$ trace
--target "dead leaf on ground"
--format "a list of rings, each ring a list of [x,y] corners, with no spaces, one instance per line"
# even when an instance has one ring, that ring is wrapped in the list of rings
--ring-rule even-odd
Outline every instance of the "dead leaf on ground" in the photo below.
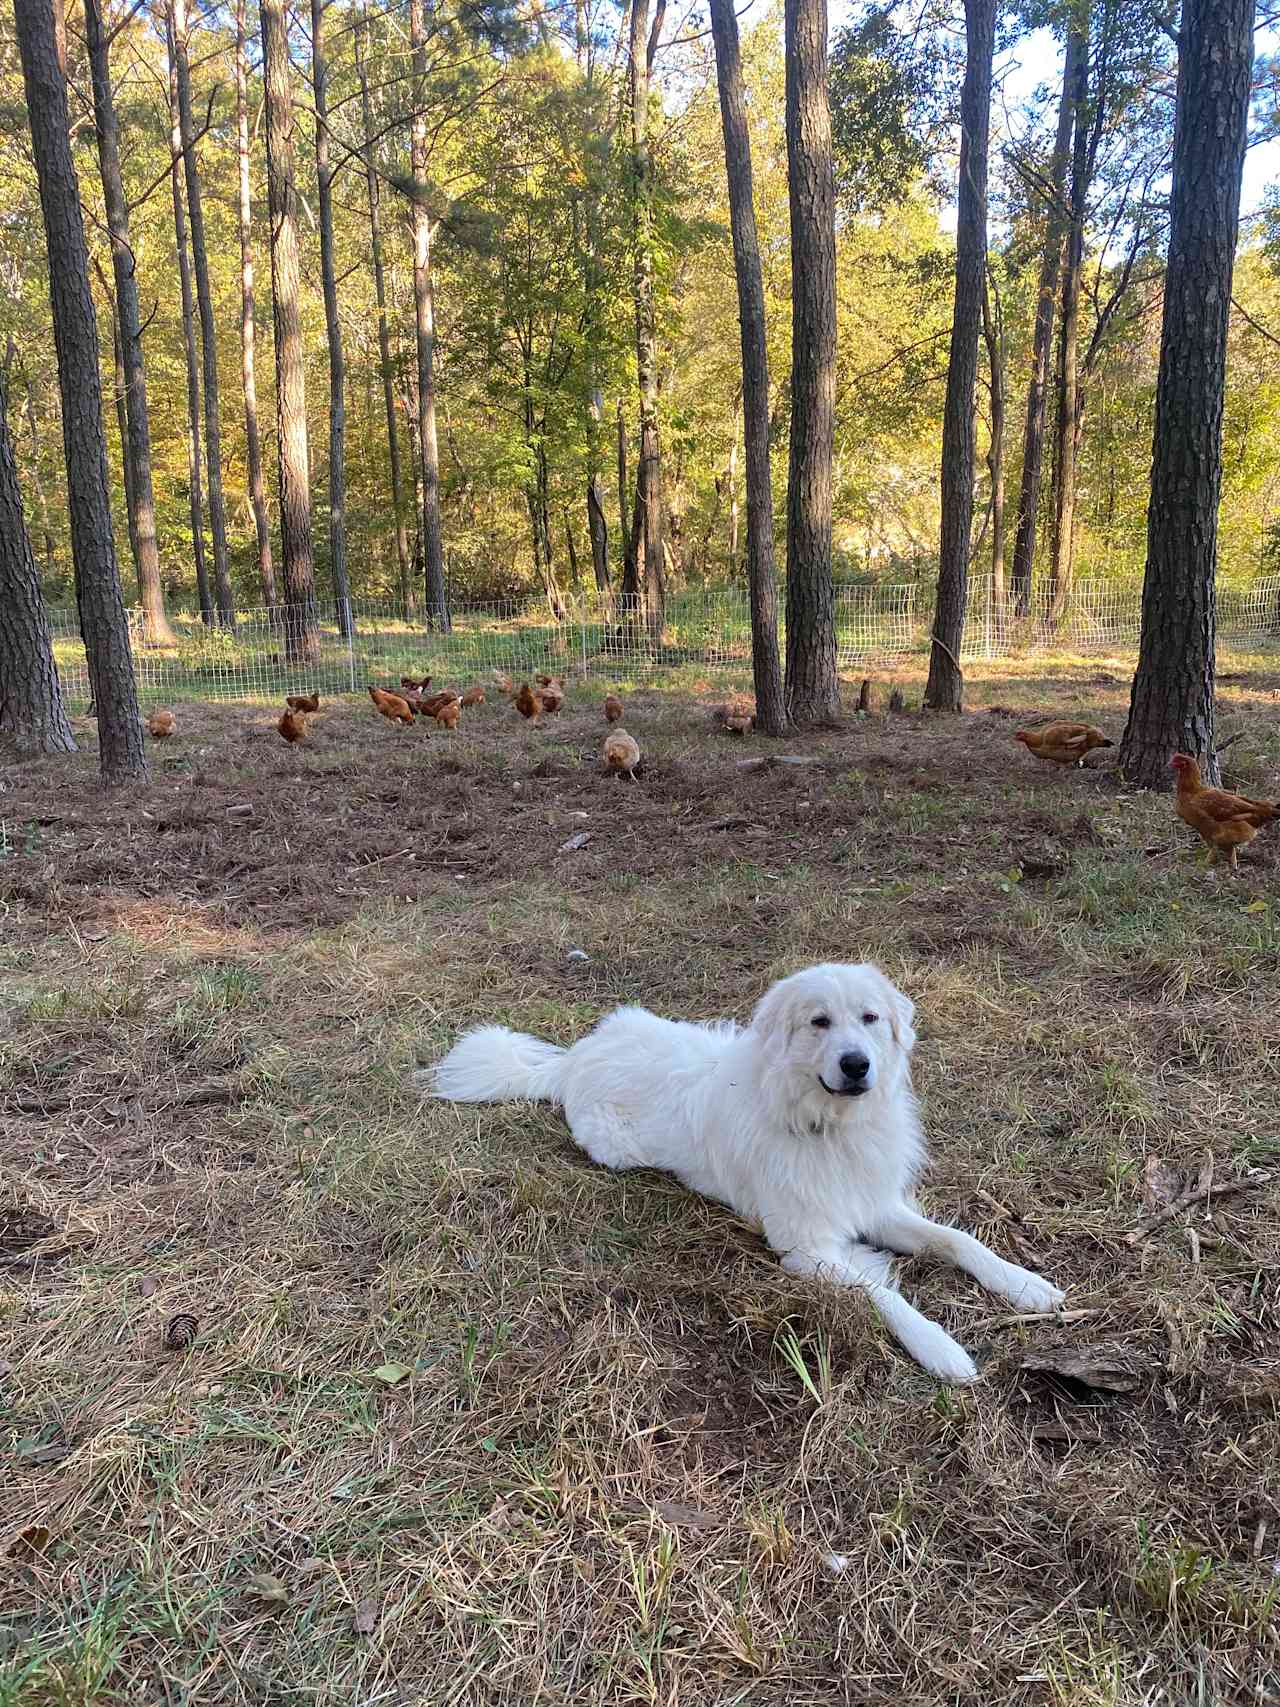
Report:
[[[154,1295],[157,1289],[157,1282],[154,1277],[148,1275],[142,1277],[139,1283],[139,1293],[144,1298],[148,1298]]]
[[[1176,1201],[1186,1189],[1186,1178],[1182,1171],[1154,1153],[1146,1158],[1143,1177],[1143,1206],[1149,1211],[1159,1210]]]
[[[359,1601],[354,1610],[352,1622],[353,1632],[359,1635],[374,1635],[377,1631],[380,1619],[380,1604],[375,1598],[368,1597]]]
[[[267,1573],[256,1573],[249,1578],[246,1586],[249,1592],[257,1599],[272,1606],[281,1607],[288,1605],[290,1597],[288,1589],[281,1579]]]
[[[1055,1378],[1075,1387],[1120,1394],[1132,1392],[1139,1387],[1142,1378],[1125,1359],[1107,1347],[1094,1346],[1074,1349],[1067,1348],[1024,1358],[1019,1366],[1023,1372]]]
[[[24,1558],[38,1557],[46,1552],[51,1538],[51,1530],[42,1524],[29,1524],[19,1531],[10,1544],[8,1551],[13,1557]]]
[[[593,838],[591,832],[578,832],[560,845],[559,851],[564,852],[577,851],[586,846]]]

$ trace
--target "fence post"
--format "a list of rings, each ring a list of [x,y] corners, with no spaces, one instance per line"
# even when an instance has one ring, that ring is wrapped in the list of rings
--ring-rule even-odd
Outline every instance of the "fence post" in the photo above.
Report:
[[[349,673],[349,691],[354,694],[356,690],[355,661],[354,648],[354,625],[352,609],[350,600],[343,600],[346,618],[345,627],[348,655]]]
[[[588,604],[586,598],[580,598],[578,607],[583,678],[587,680],[588,672],[587,623]]]

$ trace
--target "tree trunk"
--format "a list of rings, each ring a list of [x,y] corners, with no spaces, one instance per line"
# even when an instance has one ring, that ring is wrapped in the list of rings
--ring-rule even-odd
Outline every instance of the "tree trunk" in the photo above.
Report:
[[[429,156],[427,117],[427,41],[424,0],[410,0],[409,12],[413,83],[413,114],[411,134],[411,165],[417,188],[413,200],[414,283],[422,500],[421,530],[428,620],[446,632],[451,628],[444,569],[434,371],[435,330],[431,250],[432,238],[430,211],[425,199]]]
[[[563,514],[565,537],[571,579],[575,598],[581,600],[582,586],[578,555],[571,519],[566,509]]]
[[[201,616],[207,626],[214,621],[205,550],[203,502],[203,468],[199,360],[196,338],[194,298],[182,184],[182,147],[178,108],[176,56],[172,43],[172,31],[166,13],[166,38],[168,49],[171,152],[171,180],[187,381],[187,447],[192,548]]]
[[[252,212],[249,137],[246,23],[246,0],[235,0],[235,70],[237,109],[238,214],[241,266],[241,359],[246,439],[247,468],[255,529],[260,582],[265,606],[270,610],[278,604],[258,422],[256,384],[255,269],[252,245]]]
[[[629,619],[634,615],[640,590],[640,580],[635,559],[635,542],[631,537],[631,509],[630,482],[626,476],[626,416],[623,412],[623,398],[618,400],[618,536],[623,547],[623,602],[621,606]]]
[[[68,501],[78,609],[86,649],[91,693],[97,708],[101,777],[108,786],[146,779],[147,768],[127,621],[115,553],[102,416],[100,354],[77,180],[73,164],[60,22],[52,0],[17,0],[14,13],[47,246],[48,274],[61,401]]]
[[[1049,193],[1037,297],[1012,574],[1012,588],[1018,616],[1026,616],[1030,609],[1047,410],[1049,363],[1067,221],[1064,199],[1073,121],[1073,100],[1085,47],[1078,31],[1072,30],[1067,36],[1062,93],[1055,141],[1049,168]]]
[[[832,479],[836,346],[834,186],[828,87],[828,17],[826,0],[786,0],[784,15],[786,71],[786,122],[793,281],[791,423],[787,508],[786,710],[795,723],[810,724],[835,717],[839,704],[832,568]]]
[[[779,657],[773,543],[773,517],[769,444],[769,387],[764,288],[753,200],[753,173],[737,23],[732,0],[710,0],[724,144],[739,312],[742,365],[741,416],[745,423],[747,478],[747,572],[752,625],[753,674],[758,727],[773,736],[785,732],[787,716]],[[731,514],[730,565],[736,576],[738,514],[736,476],[739,412],[736,406],[729,472]]]
[[[360,87],[371,251],[378,321],[379,358],[388,443],[391,487],[402,614],[406,622],[413,619],[415,606],[413,568],[408,537],[401,456],[396,420],[396,405],[387,306],[381,231],[380,193],[375,161],[365,42],[368,25],[367,7],[362,4],[359,23],[355,33],[356,65]]]
[[[1222,470],[1222,429],[1228,326],[1253,60],[1254,0],[1183,0],[1169,231],[1139,656],[1120,754],[1121,772],[1132,785],[1168,787],[1170,758],[1178,750],[1200,757],[1208,783],[1219,781],[1214,746],[1215,591],[1217,527]]]
[[[740,519],[740,507],[737,481],[742,421],[742,391],[735,395],[733,435],[726,476],[729,493],[729,519],[728,560],[731,573],[736,573],[739,549]],[[768,412],[766,407],[765,424],[767,449]]]
[[[1007,609],[1007,589],[1005,569],[1005,512],[1004,439],[1007,401],[1007,354],[1002,300],[993,279],[984,288],[982,307],[984,338],[987,346],[990,380],[991,413],[988,467],[991,486],[992,561],[991,606],[998,633],[1003,634]]]
[[[115,286],[117,331],[123,375],[126,428],[122,441],[127,478],[131,537],[143,616],[143,634],[148,643],[172,644],[175,639],[164,608],[154,504],[151,445],[135,256],[131,245],[128,210],[121,173],[118,130],[110,79],[108,43],[99,0],[85,0],[85,34],[91,73],[97,143]]]
[[[187,46],[186,0],[169,0],[171,37],[177,75],[178,110],[187,197],[187,205],[201,337],[206,466],[215,587],[220,621],[234,627],[235,607],[230,575],[225,510],[222,481],[216,333],[203,220],[202,194],[196,147]]]
[[[40,467],[41,449],[34,402],[34,391],[29,372],[24,365],[25,399],[24,411],[27,424],[33,462],[31,480],[36,492],[43,543],[46,574],[52,576],[56,568],[55,548],[46,493]]]
[[[74,752],[76,747],[61,695],[46,612],[41,595],[39,576],[24,519],[14,445],[8,422],[8,387],[0,384],[0,683],[0,746],[11,745],[20,756]]]
[[[331,569],[339,630],[345,638],[353,632],[345,527],[345,384],[343,344],[339,317],[334,249],[332,195],[333,170],[330,166],[328,116],[328,66],[325,58],[323,34],[327,0],[310,0],[313,92],[316,127],[316,158],[322,283],[329,367],[329,534]]]
[[[632,0],[628,47],[633,237],[633,281],[640,429],[635,516],[630,547],[633,588],[623,587],[637,606],[642,592],[647,604],[650,632],[655,644],[660,642],[664,616],[662,471],[658,430],[658,369],[656,312],[654,290],[653,171],[649,139],[649,82],[666,0],[658,0],[651,29],[648,0]]]
[[[959,663],[964,626],[973,499],[975,452],[974,402],[986,261],[988,152],[995,0],[966,0],[966,66],[962,89],[955,292],[943,429],[941,484],[942,516],[938,581],[925,705],[935,710],[954,713],[962,707],[963,678]]]
[[[135,518],[135,499],[128,428],[127,385],[118,312],[114,294],[108,287],[95,258],[93,264],[104,290],[112,333],[114,379],[113,398],[121,450],[121,469],[131,556],[137,571],[139,549]],[[139,593],[141,597],[141,585],[139,577]]]
[[[1073,571],[1077,456],[1079,425],[1079,314],[1083,271],[1086,204],[1090,172],[1087,48],[1083,43],[1077,55],[1077,79],[1072,102],[1074,121],[1069,219],[1062,287],[1060,338],[1057,380],[1053,518],[1049,578],[1052,625],[1060,621],[1070,594]]]
[[[311,500],[304,361],[300,313],[300,280],[293,106],[290,86],[289,50],[283,0],[261,0],[260,11],[263,49],[275,356],[281,547],[287,657],[293,663],[313,663],[319,656],[311,525]]]
[[[599,451],[598,444],[589,448],[590,471],[587,484],[587,502],[588,526],[595,584],[598,594],[608,595],[611,585],[608,551],[608,526],[604,506],[603,482],[598,467]],[[600,406],[597,400],[592,403],[598,428]]]

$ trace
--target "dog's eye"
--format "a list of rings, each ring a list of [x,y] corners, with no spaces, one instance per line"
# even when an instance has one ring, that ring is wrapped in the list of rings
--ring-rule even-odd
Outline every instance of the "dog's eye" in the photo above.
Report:
[[[829,1016],[825,1015],[819,1015],[814,1017],[811,1023],[815,1028],[824,1029],[829,1029],[831,1022]]]
[[[869,1011],[862,1014],[862,1023],[866,1026],[870,1026],[878,1022],[880,1015]]]

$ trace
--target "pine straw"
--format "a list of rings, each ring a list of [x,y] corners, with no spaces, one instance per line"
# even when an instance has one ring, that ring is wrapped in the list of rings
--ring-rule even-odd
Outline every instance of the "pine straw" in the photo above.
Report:
[[[1280,1558],[1276,1191],[1271,1181],[1189,1212],[1130,1247],[1151,1154],[1194,1176],[1208,1149],[1220,1180],[1280,1171],[1275,838],[1235,880],[1199,869],[1164,800],[1125,798],[1107,770],[1062,776],[1009,756],[1005,722],[855,724],[812,745],[822,767],[741,774],[735,761],[769,749],[712,734],[704,712],[633,695],[626,720],[647,751],[644,781],[618,784],[593,768],[598,712],[580,702],[559,726],[527,732],[496,715],[424,750],[336,709],[319,756],[242,744],[256,714],[224,712],[165,754],[142,802],[66,790],[58,767],[14,773],[0,891],[8,907],[0,1061],[0,1258],[7,1486],[0,1514],[0,1703],[701,1703],[1258,1701],[1280,1680],[1273,1620]],[[877,956],[919,1002],[918,1082],[935,1148],[930,1204],[1069,1287],[1074,1320],[1020,1321],[958,1274],[911,1265],[905,1286],[977,1355],[985,1377],[972,1391],[938,1389],[887,1340],[861,1300],[785,1278],[751,1230],[660,1177],[592,1169],[549,1109],[421,1107],[405,1077],[471,1020],[496,1017],[567,1040],[620,998],[691,1017],[744,1013],[770,978],[809,959]],[[1126,1394],[1073,1389],[1020,1369],[1025,1356],[1103,1345],[1138,1377]],[[1052,689],[993,679],[988,698],[1117,718],[1124,688],[1092,684],[1083,665]],[[1251,738],[1232,750],[1239,782],[1275,777],[1280,718],[1244,683]],[[254,832],[228,852],[223,796],[255,802]],[[356,859],[402,847],[410,800],[413,846],[448,848],[434,863]],[[164,1350],[165,1324],[185,1310],[200,1322],[189,1352]],[[1019,858],[1049,844],[1057,874],[1020,879]],[[308,891],[330,902],[317,929],[300,916]],[[557,852],[583,826],[597,838],[578,855]]]

